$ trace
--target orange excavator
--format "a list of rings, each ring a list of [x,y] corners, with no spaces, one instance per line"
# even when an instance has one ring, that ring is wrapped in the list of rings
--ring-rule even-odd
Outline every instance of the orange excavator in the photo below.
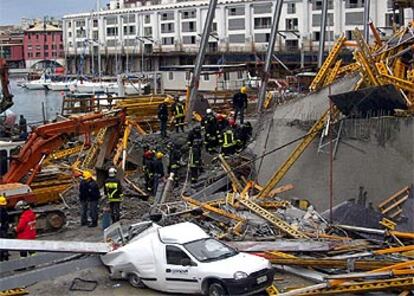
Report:
[[[80,116],[72,116],[66,120],[48,124],[32,129],[28,139],[18,154],[9,156],[9,168],[0,181],[0,193],[6,196],[8,203],[8,207],[13,207],[20,200],[24,200],[34,205],[41,205],[53,201],[46,198],[41,198],[37,193],[32,191],[30,187],[34,179],[41,169],[43,162],[50,153],[60,148],[71,138],[80,136],[84,137],[85,146],[90,145],[90,140],[91,134],[105,128],[113,132],[107,134],[110,135],[105,148],[108,154],[113,150],[121,133],[125,119],[125,112],[122,110],[117,110],[104,113],[93,113]],[[38,210],[37,227],[47,231],[59,229],[64,225],[66,219],[62,211],[55,210]],[[49,191],[47,187],[43,191]]]

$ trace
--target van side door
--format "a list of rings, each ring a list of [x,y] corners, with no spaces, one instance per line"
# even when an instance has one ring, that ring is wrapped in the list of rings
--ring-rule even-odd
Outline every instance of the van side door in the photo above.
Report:
[[[165,248],[166,263],[164,273],[165,279],[164,277],[165,282],[168,286],[168,290],[178,292],[196,293],[200,292],[200,288],[201,284],[197,277],[197,263],[192,260],[190,256],[180,248],[178,246],[170,245],[166,245]]]

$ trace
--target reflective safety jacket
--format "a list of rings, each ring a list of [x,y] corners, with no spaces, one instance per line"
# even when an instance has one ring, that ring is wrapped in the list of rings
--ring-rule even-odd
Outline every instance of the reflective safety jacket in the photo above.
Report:
[[[176,118],[180,118],[185,116],[184,105],[182,103],[178,102],[173,105],[173,110],[172,110],[175,117]]]
[[[104,190],[105,194],[108,199],[109,202],[121,202],[123,196],[122,191],[122,187],[121,183],[117,178],[111,177],[105,181],[104,188]]]
[[[237,144],[237,142],[235,138],[233,130],[229,129],[223,134],[223,140],[222,147],[225,148],[231,147]]]

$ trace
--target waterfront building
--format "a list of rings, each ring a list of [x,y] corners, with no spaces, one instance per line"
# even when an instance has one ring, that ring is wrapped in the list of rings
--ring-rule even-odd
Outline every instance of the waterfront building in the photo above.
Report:
[[[198,52],[209,1],[203,0],[186,1],[174,0],[141,1],[135,0],[111,0],[108,6],[97,13],[81,13],[64,16],[63,23],[64,40],[69,70],[73,73],[79,72],[79,64],[83,65],[80,72],[86,73],[97,72],[98,56],[102,57],[102,73],[109,74],[124,72],[155,71],[178,65],[192,65]],[[272,15],[276,1],[266,0],[220,0],[217,6],[211,35],[209,41],[206,59],[206,64],[241,63],[249,62],[254,63],[262,61],[269,40],[272,21]],[[292,67],[315,65],[317,61],[317,53],[320,36],[320,28],[322,0],[285,0],[282,12],[275,49],[278,57]],[[328,10],[326,51],[342,33],[349,39],[353,39],[352,32],[356,27],[363,30],[364,0],[330,0]],[[392,12],[392,1],[380,0],[371,2],[369,17],[384,34],[392,30],[393,21],[403,13]],[[413,9],[406,9],[404,23],[413,19]]]
[[[50,66],[64,66],[65,64],[63,41],[62,29],[47,23],[37,23],[24,31],[24,54],[26,62],[26,68],[29,69],[44,68]]]
[[[23,47],[23,43],[24,35],[22,30],[15,26],[0,26],[0,56],[6,59],[7,64],[10,69],[20,69],[25,68],[24,51]]]

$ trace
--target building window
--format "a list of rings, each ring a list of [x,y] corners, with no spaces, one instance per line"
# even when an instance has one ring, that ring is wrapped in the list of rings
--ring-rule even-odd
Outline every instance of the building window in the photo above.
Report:
[[[253,7],[254,14],[267,14],[272,13],[272,4],[270,3],[263,5],[258,5]]]
[[[78,48],[82,48],[84,46],[84,42],[80,41],[76,42],[76,47]]]
[[[72,21],[69,21],[68,24],[68,28],[71,28],[72,26]]]
[[[44,50],[48,50],[48,45],[44,45]],[[53,46],[53,45],[52,44],[52,46]]]
[[[188,11],[182,11],[181,14],[181,18],[184,19],[192,19],[196,17],[196,10],[192,10]]]
[[[286,19],[286,30],[298,30],[298,20],[297,18],[294,18],[290,19]]]
[[[363,25],[363,12],[354,12],[350,13],[346,13],[345,16],[345,25]]]
[[[63,50],[63,44],[60,44],[59,47],[60,50]]]
[[[144,36],[146,37],[150,37],[151,39],[152,35],[152,27],[145,27],[144,30]]]
[[[322,10],[322,0],[312,0],[312,10]],[[333,9],[333,0],[329,0],[328,3],[328,9]]]
[[[57,45],[56,44],[52,44],[52,50],[56,50],[57,49]]]
[[[107,36],[118,36],[118,28],[116,27],[109,27],[111,28],[107,28]]]
[[[174,12],[164,12],[166,13],[162,13],[161,16],[161,20],[165,21],[166,20],[174,20]]]
[[[84,27],[85,25],[85,20],[76,20],[75,22],[75,26],[78,27]]]
[[[40,51],[41,50],[41,46],[39,45],[37,45],[36,48],[37,51]]]
[[[69,41],[68,45],[69,43],[69,47],[73,47],[73,45],[72,41]]]
[[[135,21],[135,14],[126,14],[128,15],[124,15],[122,16],[124,23],[134,23]]]
[[[231,43],[235,43],[244,44],[245,42],[245,34],[231,34],[233,35],[229,35],[229,42]]]
[[[40,52],[36,52],[35,56],[38,57],[42,56],[41,55],[41,53]]]
[[[136,33],[136,27],[133,25],[129,26],[125,26],[123,27],[123,31],[124,35],[135,35]]]
[[[183,44],[196,44],[196,36],[183,36],[182,41],[183,39]]]
[[[86,36],[86,31],[81,28],[80,30],[76,30],[76,38],[85,38]]]
[[[298,40],[287,40],[285,41],[286,49],[289,51],[298,50],[299,46],[299,44]]]
[[[168,72],[168,79],[170,80],[174,80],[174,72]]]
[[[295,14],[296,12],[296,3],[287,3],[287,13],[290,14]]]
[[[32,45],[28,45],[27,49],[29,50],[27,51],[31,51],[32,49]]]
[[[254,35],[255,41],[257,43],[268,43],[270,39],[270,33],[259,33]]]
[[[162,38],[162,45],[173,45],[174,43],[174,37],[166,37]]]
[[[28,55],[29,58],[32,58],[33,57],[33,53],[29,52]]]
[[[118,18],[115,16],[111,17],[106,17],[106,21],[107,25],[114,25],[118,24]]]
[[[321,14],[313,14],[312,17],[312,26],[320,26],[321,24]],[[334,18],[333,13],[328,13],[327,16],[327,26],[332,26],[334,22]]]
[[[234,7],[228,8],[228,15],[231,16],[244,15],[245,13],[245,7],[243,6],[237,6],[239,7]]]
[[[93,33],[92,31],[92,39],[98,41],[98,31],[94,31]]]
[[[345,8],[363,8],[364,6],[364,0],[346,0],[345,3]]]
[[[98,27],[98,20],[94,19],[93,22],[93,26],[94,28]]]
[[[44,54],[45,57],[48,57],[49,55],[48,51],[47,53],[46,51]]]
[[[392,13],[388,13],[386,14],[385,15],[385,23],[386,27],[391,27],[395,24],[393,23],[399,24],[400,22],[400,18],[399,14],[395,14],[395,20],[394,17]]]
[[[167,23],[165,24],[161,24],[161,33],[174,33],[174,23]]]
[[[313,32],[312,35],[312,41],[320,41],[320,32]],[[329,31],[325,32],[326,34],[326,40],[329,41],[333,41],[333,31]]]
[[[190,22],[183,22],[182,25],[182,32],[195,32],[196,30],[196,22],[194,21]]]
[[[210,79],[209,78],[209,74],[204,74],[203,77],[204,82],[205,81],[209,81]]]
[[[269,28],[271,27],[272,19],[271,17],[263,17],[261,18],[255,18],[254,21],[254,29],[264,29]]]
[[[243,18],[241,19],[229,19],[228,26],[228,30],[244,30],[245,28],[245,19]]]
[[[69,31],[68,33],[68,37],[71,38],[72,36],[72,32]]]
[[[144,18],[144,22],[145,24],[149,24],[151,21],[150,15],[145,15]]]

